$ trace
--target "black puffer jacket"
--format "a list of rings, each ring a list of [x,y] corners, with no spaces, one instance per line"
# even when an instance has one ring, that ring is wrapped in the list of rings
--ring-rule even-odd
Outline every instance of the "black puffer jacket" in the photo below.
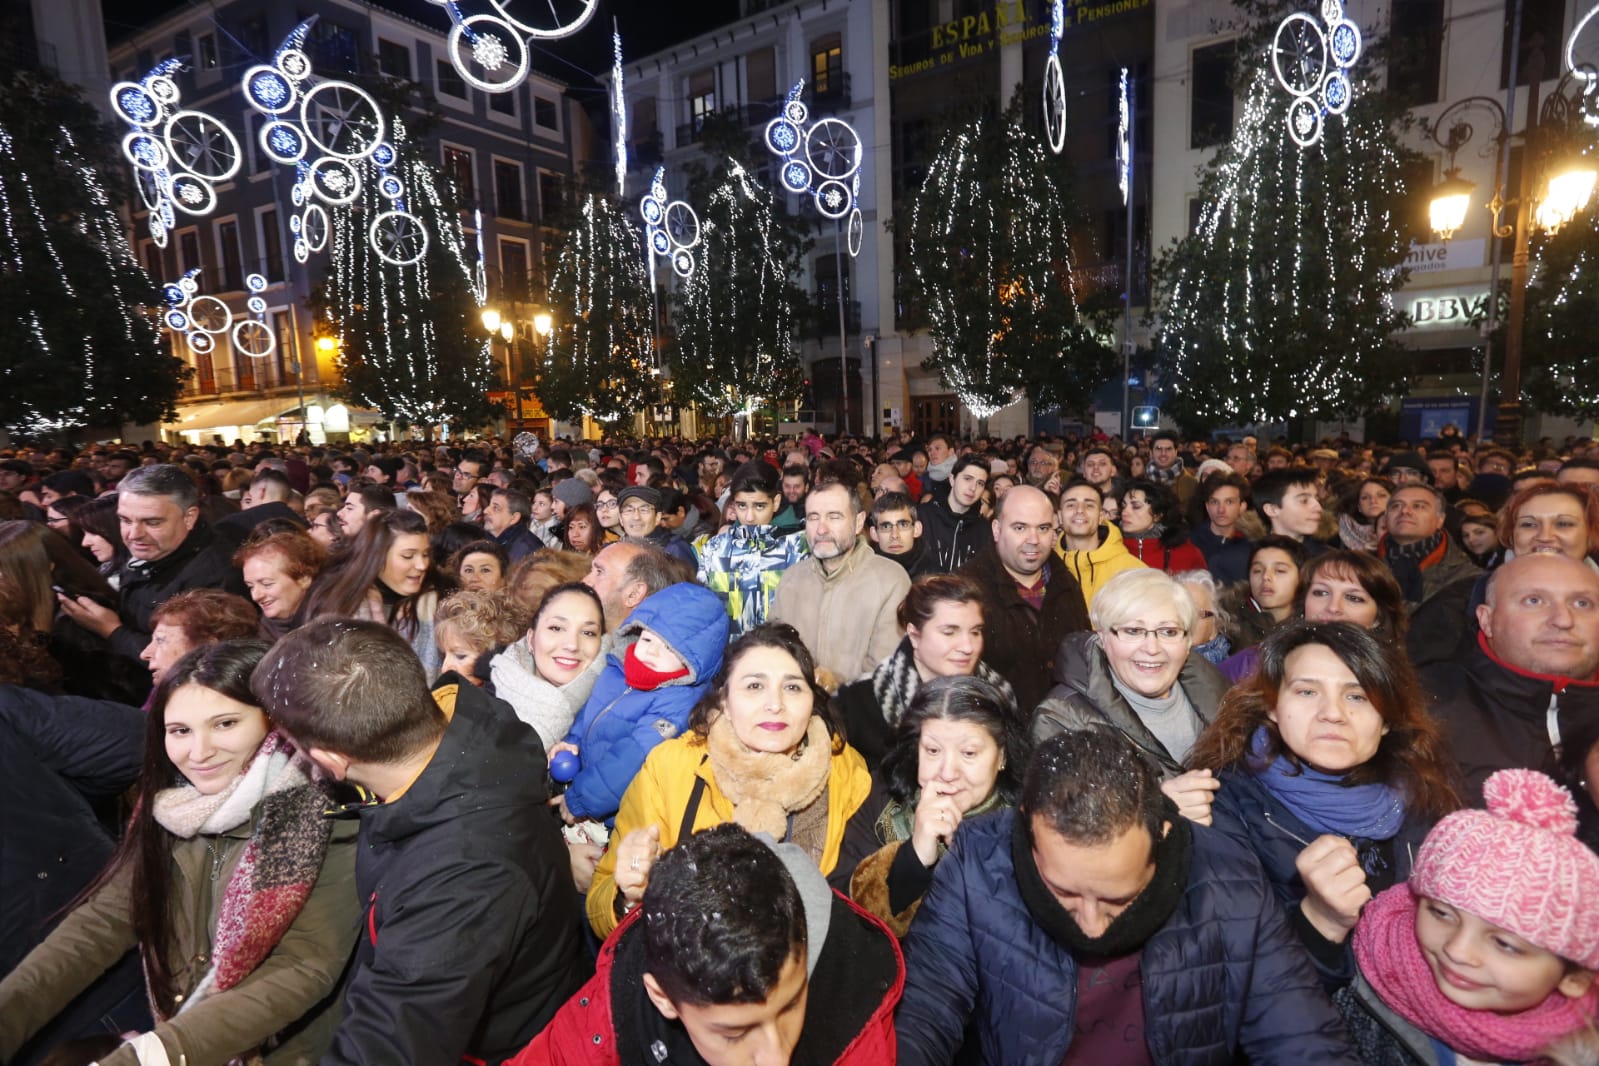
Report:
[[[544,746],[507,704],[488,695],[453,673],[446,673],[435,692],[443,707],[453,698],[453,717],[431,762],[406,792],[392,802],[355,808],[361,820],[356,876],[358,892],[367,910],[344,1000],[345,1016],[323,1066],[349,1064],[501,1062],[531,1041],[592,970],[581,954],[582,913],[557,823],[545,808]]]
[[[1041,610],[1035,610],[1020,597],[1013,578],[1002,564],[996,548],[990,542],[960,570],[977,581],[984,593],[984,660],[1009,682],[1016,694],[1018,710],[1029,716],[1051,687],[1051,665],[1062,640],[1070,634],[1088,630],[1090,625],[1082,589],[1055,553],[1046,549],[1046,586]]]
[[[149,618],[157,606],[177,593],[191,589],[213,588],[243,596],[246,592],[240,571],[231,565],[231,546],[202,522],[198,522],[183,542],[169,555],[150,563],[133,560],[124,565],[120,573],[120,627],[110,635],[109,644],[115,653],[136,661],[149,642],[152,628]]]
[[[922,542],[933,556],[935,569],[939,572],[952,572],[963,567],[982,549],[993,542],[991,519],[984,517],[977,506],[958,516],[950,509],[947,493],[917,507],[917,516],[923,527]]]

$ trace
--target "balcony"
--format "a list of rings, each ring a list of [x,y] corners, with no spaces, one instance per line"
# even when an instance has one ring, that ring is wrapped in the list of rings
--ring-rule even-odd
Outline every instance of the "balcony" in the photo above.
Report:
[[[292,371],[280,370],[275,358],[267,358],[239,368],[227,367],[212,370],[196,367],[193,374],[185,384],[182,395],[183,399],[254,393],[265,393],[278,390],[294,390],[298,383]]]
[[[818,115],[833,115],[850,109],[852,100],[850,74],[840,71],[829,71],[828,84],[825,90],[812,89],[809,104],[811,112]]]
[[[627,150],[630,168],[652,168],[658,166],[663,162],[664,154],[663,137],[657,132],[629,143]]]
[[[786,96],[777,96],[765,100],[727,107],[713,113],[716,117],[746,128],[762,128],[781,113],[786,101]],[[851,105],[850,83],[849,74],[838,73],[832,76],[830,90],[825,93],[811,93],[806,101],[813,115],[825,116],[849,109]],[[702,139],[705,122],[712,116],[707,115],[676,126],[674,145],[679,148],[698,143]],[[646,166],[641,155],[633,158],[634,165]],[[632,146],[629,151],[643,151],[643,146]]]
[[[837,301],[826,295],[815,297],[813,305],[813,319],[816,330],[815,335],[819,344],[831,339],[837,339],[839,331],[839,311]],[[855,335],[861,333],[861,305],[859,301],[847,301],[844,306],[844,315],[846,330],[849,334]]]

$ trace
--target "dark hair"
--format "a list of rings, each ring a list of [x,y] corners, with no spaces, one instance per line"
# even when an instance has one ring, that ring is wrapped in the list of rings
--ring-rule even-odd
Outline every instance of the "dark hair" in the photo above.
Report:
[[[937,677],[919,686],[896,727],[894,744],[883,759],[881,772],[891,796],[902,803],[908,801],[919,788],[918,778],[921,728],[926,721],[935,720],[972,723],[984,729],[1005,756],[994,786],[1006,806],[1014,806],[1020,794],[1022,777],[1031,748],[1028,724],[997,687],[975,676]]]
[[[723,705],[734,670],[744,655],[758,648],[771,648],[785,652],[795,659],[813,697],[812,714],[821,718],[833,740],[833,750],[835,754],[843,750],[846,739],[841,725],[834,714],[829,693],[817,680],[814,658],[795,628],[785,623],[767,622],[756,627],[734,641],[724,653],[723,661],[712,686],[692,710],[688,727],[702,737],[708,737],[711,724],[722,713]]]
[[[1155,443],[1165,440],[1170,441],[1176,449],[1182,445],[1179,437],[1176,433],[1169,430],[1159,430],[1149,436],[1148,442],[1151,446]]]
[[[1304,566],[1306,553],[1302,542],[1292,537],[1278,534],[1269,534],[1259,538],[1251,544],[1248,561],[1251,568],[1257,555],[1263,550],[1272,549],[1288,554],[1296,569]]]
[[[471,554],[486,554],[495,557],[500,564],[502,580],[509,574],[511,564],[508,551],[496,541],[485,539],[478,539],[468,543],[451,553],[445,565],[445,569],[458,577],[460,568],[466,557]]]
[[[1559,750],[1559,775],[1561,782],[1575,798],[1579,811],[1579,837],[1592,848],[1599,849],[1599,810],[1589,790],[1587,761],[1590,754],[1599,743],[1599,715],[1593,714],[1570,715],[1561,723],[1562,741]]]
[[[391,763],[407,757],[439,737],[447,721],[433,699],[422,664],[403,637],[381,623],[336,619],[315,621],[281,638],[255,671],[250,683],[263,708],[303,748],[321,748],[362,762]]]
[[[1122,503],[1125,508],[1127,495],[1134,491],[1142,492],[1155,522],[1163,526],[1159,541],[1168,549],[1179,545],[1186,540],[1187,521],[1182,512],[1175,492],[1165,484],[1148,478],[1136,478],[1127,483],[1123,490]]]
[[[257,639],[236,639],[204,644],[191,650],[169,669],[153,693],[146,721],[143,764],[136,788],[138,798],[124,838],[104,870],[74,901],[73,908],[87,902],[125,866],[130,870],[129,908],[131,925],[141,950],[149,998],[158,1017],[170,1017],[176,1006],[175,974],[169,958],[173,940],[171,840],[167,831],[154,818],[153,803],[157,794],[185,780],[166,752],[164,714],[170,698],[177,689],[193,683],[244,705],[259,706],[248,685],[251,674],[271,645]]]
[[[1156,843],[1164,835],[1164,824],[1173,814],[1162,792],[1159,773],[1121,731],[1104,726],[1059,733],[1037,746],[1027,767],[1020,806],[1022,817],[1043,819],[1047,827],[1073,844],[1087,846],[1104,845],[1141,824]]]
[[[180,467],[170,464],[159,464],[146,467],[135,466],[117,482],[118,494],[153,496],[165,496],[183,512],[198,505],[199,493],[192,478]]]
[[[1387,639],[1347,622],[1312,623],[1299,619],[1276,629],[1261,645],[1257,672],[1222,696],[1215,719],[1204,730],[1187,758],[1189,767],[1220,770],[1246,763],[1257,731],[1264,730],[1268,741],[1262,762],[1281,756],[1298,771],[1304,768],[1297,756],[1287,748],[1270,716],[1275,711],[1286,676],[1286,659],[1297,649],[1311,645],[1326,646],[1350,669],[1387,728],[1372,759],[1343,776],[1348,786],[1379,783],[1399,788],[1405,794],[1408,809],[1433,820],[1459,807],[1458,770],[1437,722],[1432,718],[1401,640]]]
[[[591,587],[579,581],[560,584],[546,591],[535,608],[526,628],[530,630],[536,627],[538,621],[545,609],[559,596],[570,593],[583,595],[591,601],[600,616],[600,633],[605,633],[605,622],[602,602],[597,592]]]
[[[789,464],[784,467],[781,472],[781,477],[801,477],[806,479],[808,484],[810,473],[807,467],[799,464]]]
[[[525,522],[531,513],[531,501],[527,494],[515,488],[495,489],[491,496],[502,498],[507,509],[510,513],[521,516],[521,520]]]
[[[365,606],[368,592],[376,586],[387,561],[388,552],[398,537],[407,535],[428,536],[427,522],[421,515],[410,511],[385,510],[366,522],[322,572],[307,595],[305,617],[311,619],[324,615],[355,617]],[[408,637],[415,634],[417,601],[436,587],[435,571],[430,567],[417,594],[402,598],[395,607],[392,624]]]
[[[870,517],[875,518],[890,511],[905,510],[909,512],[913,521],[918,518],[916,505],[909,495],[899,492],[885,492],[874,500],[870,510]]]
[[[950,479],[951,484],[960,473],[969,468],[980,468],[984,475],[984,487],[986,488],[991,475],[990,461],[984,456],[978,453],[971,452],[957,458],[951,470]]]
[[[1261,511],[1262,517],[1266,518],[1263,508],[1267,505],[1280,508],[1285,497],[1292,488],[1305,485],[1313,486],[1318,483],[1319,471],[1308,467],[1290,467],[1268,471],[1254,481],[1251,492],[1254,506]]]
[[[1348,574],[1369,594],[1379,611],[1375,629],[1378,634],[1402,642],[1408,629],[1408,612],[1403,593],[1391,570],[1381,559],[1369,552],[1348,550],[1332,550],[1315,557],[1302,564],[1295,602],[1296,614],[1302,617],[1309,587],[1315,578],[1326,571],[1341,571]]]
[[[488,534],[482,526],[467,520],[456,520],[431,533],[431,546],[433,555],[436,562],[449,560],[462,548],[469,544],[486,539]]]
[[[735,823],[724,823],[691,835],[666,852],[652,869],[643,900],[644,969],[674,1004],[702,1005],[764,1002],[791,959],[805,960],[807,929],[803,900],[784,863],[772,849]]]
[[[936,610],[938,604],[944,602],[983,604],[983,590],[974,579],[962,574],[924,574],[913,581],[909,590],[897,609],[896,618],[901,629],[914,625],[919,629],[925,626]]]
[[[49,634],[58,608],[51,586],[58,585],[74,597],[88,595],[109,603],[115,603],[115,593],[93,564],[64,537],[44,524],[18,519],[0,522],[0,573],[14,581],[17,609],[26,605],[27,622],[34,632]]]
[[[1339,496],[1337,507],[1338,513],[1366,525],[1374,524],[1375,520],[1365,518],[1360,511],[1360,497],[1367,484],[1376,484],[1392,495],[1395,489],[1394,485],[1389,479],[1374,475],[1365,475],[1351,481]]]
[[[564,546],[569,550],[592,556],[605,546],[604,541],[605,531],[598,519],[597,512],[592,504],[583,503],[570,507],[567,511],[563,524],[564,528],[562,538]],[[571,538],[571,528],[574,522],[580,519],[586,520],[590,527],[591,546],[585,548],[580,548],[573,544]]]
[[[1101,505],[1105,497],[1104,491],[1081,476],[1074,476],[1061,485],[1059,499],[1063,499],[1068,491],[1077,488],[1087,488],[1093,490]],[[1059,504],[1057,499],[1057,509]]]
[[[476,495],[478,512],[485,511],[494,494],[498,490],[493,482],[489,482],[485,479],[481,479],[462,497],[463,505],[463,511],[466,497]]]
[[[768,464],[759,460],[754,460],[738,467],[732,474],[729,484],[729,500],[742,493],[757,492],[772,498],[780,494],[780,485],[778,473]]]

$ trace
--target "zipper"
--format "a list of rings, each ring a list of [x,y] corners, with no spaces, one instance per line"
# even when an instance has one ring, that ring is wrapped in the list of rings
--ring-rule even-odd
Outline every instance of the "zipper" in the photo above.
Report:
[[[1558,715],[1559,710],[1558,695],[1557,691],[1552,690],[1546,713],[1546,729],[1554,755],[1559,760],[1562,750],[1562,740]]]
[[[1263,809],[1262,813],[1266,822],[1281,833],[1305,847],[1309,847],[1311,843],[1276,821],[1269,810]]]

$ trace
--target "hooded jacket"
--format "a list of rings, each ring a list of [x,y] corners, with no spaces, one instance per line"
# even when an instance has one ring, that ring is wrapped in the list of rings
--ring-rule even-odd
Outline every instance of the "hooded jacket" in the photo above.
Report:
[[[991,520],[983,516],[977,505],[958,515],[949,507],[947,487],[950,483],[945,479],[943,495],[935,494],[932,500],[919,506],[917,514],[923,526],[923,540],[932,554],[938,572],[953,572],[968,563],[978,551],[993,541]]]
[[[1452,661],[1434,663],[1418,670],[1422,688],[1429,696],[1432,712],[1440,723],[1466,778],[1468,802],[1481,805],[1483,784],[1494,771],[1509,768],[1530,768],[1562,779],[1555,750],[1576,719],[1599,715],[1599,677],[1578,680],[1526,671],[1509,664],[1494,653],[1481,632],[1474,643]]]
[[[1179,759],[1187,753],[1169,753],[1114,685],[1112,669],[1095,633],[1078,633],[1062,641],[1055,660],[1055,686],[1038,708],[1033,721],[1033,735],[1040,742],[1055,734],[1108,725],[1131,739],[1166,779],[1184,772]],[[1229,684],[1217,668],[1191,650],[1182,665],[1177,681],[1199,719],[1202,727],[1209,725]]]
[[[707,589],[689,582],[668,586],[640,602],[617,631],[603,672],[563,741],[578,746],[582,767],[564,794],[568,809],[575,818],[612,821],[626,790],[653,747],[686,731],[690,713],[720,668],[730,626],[721,600]],[[688,674],[648,691],[629,688],[624,671],[625,654],[646,627],[668,645],[688,667]]]
[[[356,872],[358,898],[366,908],[344,999],[344,1019],[322,1066],[475,1061],[494,1065],[513,1055],[541,1030],[588,975],[580,938],[581,912],[573,890],[567,850],[545,804],[544,751],[533,730],[517,719],[509,706],[452,674],[446,674],[434,697],[453,712],[434,757],[406,791],[389,802],[355,807],[361,826]]]
[[[1082,589],[1085,604],[1090,607],[1097,591],[1115,575],[1126,570],[1142,568],[1146,565],[1130,553],[1120,530],[1113,522],[1099,525],[1099,546],[1089,550],[1067,549],[1064,535],[1058,540],[1055,551]]]
[[[731,638],[740,636],[767,620],[773,595],[784,571],[810,554],[803,533],[782,536],[771,526],[748,526],[736,525],[695,544],[698,560],[697,580],[719,596],[732,621]]]
[[[829,671],[840,685],[869,673],[876,665],[893,653],[900,639],[896,612],[910,589],[910,580],[904,568],[877,555],[865,537],[858,537],[851,550],[829,574],[815,555],[786,570],[775,594],[769,619],[793,625],[814,657],[818,667]]]

